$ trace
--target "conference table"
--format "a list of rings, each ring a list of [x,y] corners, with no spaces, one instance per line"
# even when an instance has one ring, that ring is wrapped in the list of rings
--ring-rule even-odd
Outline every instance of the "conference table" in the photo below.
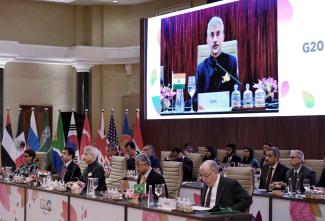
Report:
[[[219,221],[231,220],[246,221],[251,221],[253,215],[246,213],[216,213],[212,214],[204,211],[195,211],[191,213],[187,213],[170,210],[166,210],[159,208],[147,208],[143,201],[138,204],[131,204],[125,199],[117,201],[101,197],[90,197],[80,194],[73,194],[69,192],[62,192],[52,191],[42,188],[29,186],[25,184],[17,184],[0,180],[0,220],[13,221],[42,221],[46,220],[50,221],[54,220],[65,221],[105,221],[112,220],[125,221],[129,220],[136,221],[156,221],[161,220],[168,221],[208,221],[212,220]]]
[[[256,190],[253,194],[253,203],[250,208],[250,213],[255,217],[260,217],[256,220],[271,221],[286,220],[299,221],[306,220],[321,221],[325,220],[325,199],[313,199],[304,197],[304,195],[297,197],[290,197],[285,194],[283,195],[278,195],[276,191],[275,193]]]
[[[304,195],[297,197],[290,197],[277,191],[273,192],[268,192],[261,190],[255,190],[252,196],[253,203],[250,207],[249,213],[252,214],[255,220],[262,221],[284,221],[282,220],[291,221],[300,221],[304,220],[319,221],[325,221],[325,199],[315,199],[305,198]],[[183,183],[180,189],[180,193],[181,197],[189,197],[197,203],[198,201],[194,199],[200,199],[202,192],[202,184],[194,182],[187,182]]]

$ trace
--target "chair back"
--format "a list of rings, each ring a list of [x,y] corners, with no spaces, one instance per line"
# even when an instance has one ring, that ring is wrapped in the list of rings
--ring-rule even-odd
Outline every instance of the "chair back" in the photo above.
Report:
[[[217,158],[218,158],[220,162],[222,162],[224,157],[226,156],[226,152],[225,149],[217,149]]]
[[[279,150],[280,154],[280,157],[283,158],[290,158],[290,150]]]
[[[192,160],[193,164],[192,175],[192,177],[196,179],[197,177],[198,179],[199,172],[199,168],[202,163],[203,155],[198,153],[190,153],[186,154],[186,156],[187,157]]]
[[[237,56],[238,52],[237,46],[238,48],[238,44],[237,40],[230,40],[232,41],[227,41],[223,42],[222,47],[222,51],[229,54],[234,56],[237,60],[238,54]],[[206,44],[202,45],[198,45],[198,55],[197,64],[201,63],[203,60],[210,56],[211,52],[211,51],[208,45]]]
[[[161,151],[161,156],[160,160],[163,161],[170,155],[171,151]]]
[[[125,177],[126,173],[126,161],[125,157],[119,156],[112,156],[111,172],[110,173],[108,178],[107,179],[107,185],[110,187],[118,188],[120,185],[123,178]]]
[[[34,161],[39,165],[39,169],[42,170],[46,169],[45,168],[46,162],[46,153],[44,152],[36,152],[36,155]]]
[[[279,161],[280,163],[289,168],[291,168],[290,162],[290,158],[280,158]]]
[[[182,162],[166,161],[162,161],[163,174],[166,184],[168,192],[168,196],[169,198],[173,198],[175,199],[177,197],[178,193],[183,177],[183,164]]]
[[[316,180],[317,182],[320,178],[322,172],[324,168],[324,161],[322,160],[313,159],[309,159],[304,161],[304,165],[315,171],[316,175]]]
[[[240,150],[236,150],[236,153],[242,160],[243,156],[243,151],[241,148]]]
[[[204,155],[206,148],[207,147],[201,146],[199,147],[198,148],[198,153]]]
[[[253,192],[254,186],[254,179],[253,168],[249,167],[228,167],[227,170],[227,176],[231,178],[236,179],[247,192],[251,197]]]
[[[254,156],[257,161],[260,162],[263,157],[264,157],[263,150],[254,150]]]

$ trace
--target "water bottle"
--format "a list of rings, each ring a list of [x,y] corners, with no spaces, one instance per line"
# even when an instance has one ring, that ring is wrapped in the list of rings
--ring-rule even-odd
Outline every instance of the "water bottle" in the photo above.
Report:
[[[238,85],[236,85],[238,84],[234,85],[234,90],[231,95],[231,106],[234,108],[239,108],[241,105],[241,95],[239,90],[238,92]]]
[[[297,178],[296,185],[296,196],[295,194],[296,198],[301,198],[301,192],[299,178]]]
[[[259,87],[255,92],[255,106],[258,107],[265,107],[265,95],[266,97],[264,90],[263,90],[261,85],[259,85]]]
[[[243,107],[246,108],[252,108],[253,106],[253,96],[252,91],[249,90],[250,87],[249,84],[246,84],[246,89],[243,95]]]
[[[287,192],[289,197],[293,196],[292,195],[292,185],[291,178],[288,179],[287,188]]]
[[[176,112],[180,112],[180,113],[184,112],[184,96],[183,89],[177,89],[176,91],[176,95],[175,110]]]
[[[176,210],[178,210],[179,212],[181,205],[180,206],[181,203],[181,199],[179,196],[176,201]]]
[[[257,190],[259,189],[260,181],[260,174],[254,174],[254,189]]]
[[[152,185],[149,185],[148,195],[147,202],[147,206],[148,208],[153,207],[154,204],[153,195]]]
[[[165,184],[163,182],[162,187],[162,195],[161,193],[160,198],[166,198]]]
[[[51,172],[49,171],[48,170],[46,178],[47,184],[49,184],[49,183],[52,179]]]

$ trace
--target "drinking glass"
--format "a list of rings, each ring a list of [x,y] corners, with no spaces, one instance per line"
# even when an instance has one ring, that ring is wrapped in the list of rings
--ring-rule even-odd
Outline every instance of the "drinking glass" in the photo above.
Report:
[[[88,178],[87,191],[87,195],[93,197],[95,196],[95,190],[98,186],[98,178]]]
[[[305,189],[306,192],[310,187],[310,180],[308,179],[303,179],[303,186]]]
[[[196,81],[195,76],[189,76],[188,79],[188,92],[191,98],[191,112],[193,112],[193,97],[195,93],[196,89]]]
[[[92,187],[94,194],[95,194],[96,189],[98,186],[98,178],[93,178]]]
[[[154,190],[156,195],[158,196],[158,200],[159,202],[159,198],[162,193],[162,185],[160,184],[156,184],[155,186],[155,190]]]
[[[12,167],[5,167],[5,181],[10,181],[10,179],[12,172]]]

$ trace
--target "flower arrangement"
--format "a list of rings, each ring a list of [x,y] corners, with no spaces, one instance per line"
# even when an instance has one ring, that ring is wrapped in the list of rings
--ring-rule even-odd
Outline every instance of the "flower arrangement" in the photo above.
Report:
[[[38,185],[40,181],[40,177],[36,174],[32,174],[26,178],[26,182],[27,184],[36,186]]]
[[[80,181],[76,181],[78,182],[73,182],[70,189],[71,189],[71,193],[76,194],[80,194],[84,188],[85,187],[85,183],[84,183]]]
[[[258,83],[254,84],[253,87],[254,88],[259,88],[261,85],[261,87],[265,92],[267,96],[269,96],[273,97],[274,95],[274,93],[276,93],[278,88],[277,81],[271,77],[267,78],[263,78],[262,80],[258,80]]]
[[[164,111],[168,109],[171,105],[171,101],[172,99],[176,94],[170,87],[170,85],[166,86],[161,86],[160,91],[160,101],[162,109],[162,111]]]

